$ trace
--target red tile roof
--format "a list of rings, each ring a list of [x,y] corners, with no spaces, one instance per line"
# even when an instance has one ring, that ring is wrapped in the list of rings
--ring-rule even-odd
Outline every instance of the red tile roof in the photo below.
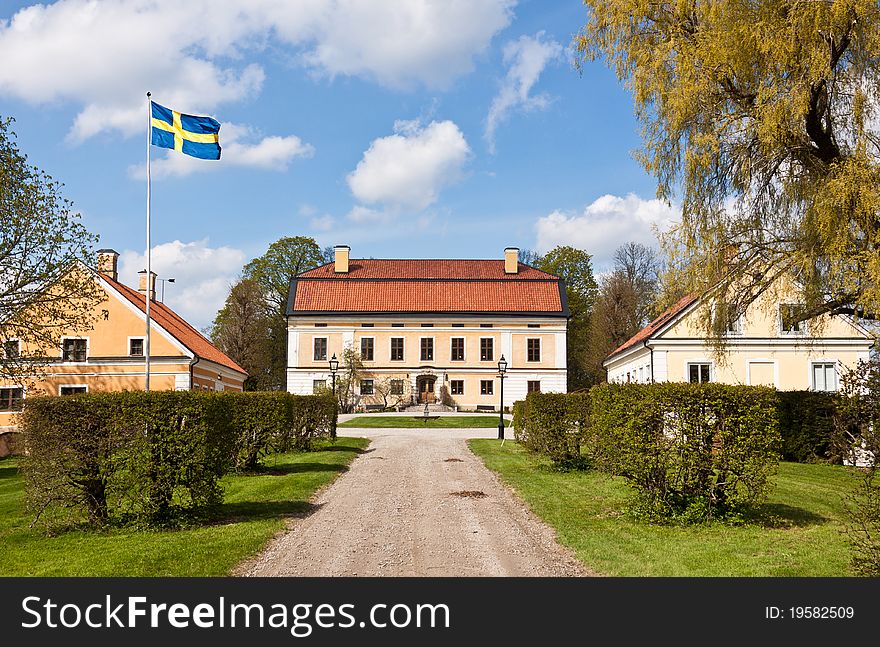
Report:
[[[668,308],[659,316],[607,356],[606,360],[648,339],[663,326],[679,313],[688,307],[697,300],[697,295],[690,295],[683,298]]]
[[[309,312],[336,313],[380,312],[397,313],[515,313],[567,316],[567,308],[562,295],[558,277],[520,263],[518,274],[504,274],[504,261],[490,260],[390,260],[352,259],[349,273],[335,273],[332,263],[300,274],[292,283],[288,314],[300,314]]]
[[[200,358],[217,363],[233,370],[247,375],[247,371],[212,344],[209,340],[167,306],[162,303],[153,301],[150,307],[150,315],[151,319],[172,335],[182,344]],[[146,309],[145,295],[117,281],[102,273],[101,278],[105,280],[129,301],[145,313]]]
[[[299,274],[299,278],[370,279],[434,279],[451,280],[460,279],[481,280],[496,279],[519,280],[558,280],[556,276],[521,263],[518,264],[518,273],[511,275],[504,272],[504,260],[422,259],[350,259],[349,272],[336,274],[333,262]]]

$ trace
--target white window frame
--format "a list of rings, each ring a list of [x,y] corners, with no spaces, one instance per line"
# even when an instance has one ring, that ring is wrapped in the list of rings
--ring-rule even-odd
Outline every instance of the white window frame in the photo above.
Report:
[[[406,358],[406,338],[402,336],[396,336],[392,337],[389,337],[389,362],[405,362]],[[394,339],[400,339],[402,342],[402,348],[401,359],[393,359],[392,355],[393,351],[393,343],[392,343]]]
[[[838,360],[834,359],[830,359],[820,358],[821,359],[810,360],[808,364],[809,376],[809,383],[812,391],[820,391],[817,387],[815,381],[815,372],[814,367],[818,365],[832,365],[834,372],[834,389],[832,390],[822,389],[821,392],[834,393],[838,392],[840,385],[840,369]]]
[[[5,414],[20,413],[23,409],[24,402],[27,396],[27,388],[23,385],[12,384],[8,385],[4,385],[0,386],[0,388],[5,389],[22,389],[22,396],[21,400],[22,404],[22,409],[16,410],[12,410],[4,411],[0,412]]]
[[[466,337],[460,336],[450,337],[450,362],[466,362],[467,358],[467,350]],[[462,359],[452,359],[452,346],[453,340],[457,339],[462,340]]]
[[[767,364],[769,363],[773,365],[774,381],[774,387],[778,389],[779,387],[779,364],[775,359],[769,358],[751,358],[746,361],[746,365],[747,385],[752,385],[751,368],[752,364]]]
[[[359,350],[361,357],[362,361],[375,361],[376,351],[376,340],[374,336],[363,336],[359,338]],[[372,358],[368,359],[364,359],[363,354],[363,342],[367,339],[372,340]]]
[[[60,391],[64,388],[83,388],[85,389],[84,393],[89,393],[89,384],[59,384],[57,387],[57,392],[60,397],[62,395]]]
[[[707,359],[693,359],[685,362],[685,371],[684,375],[686,383],[694,383],[690,381],[690,367],[694,365],[702,365],[707,364],[709,367],[709,383],[714,383],[716,379],[715,376],[715,371],[714,362]],[[699,383],[708,383],[706,382],[696,382]]]
[[[494,396],[494,387],[495,379],[481,379],[480,390],[480,396],[485,397]],[[483,382],[489,383],[492,392],[487,393],[483,393]]]
[[[450,380],[450,386],[449,390],[451,395],[465,395],[466,384],[466,380],[457,378]],[[461,382],[461,393],[453,393],[452,388],[452,382]]]
[[[436,352],[436,338],[433,336],[419,336],[419,362],[436,362],[437,353]],[[429,359],[422,359],[422,341],[426,339],[431,339],[431,354],[433,356]]]
[[[787,331],[783,330],[783,321],[781,311],[782,307],[787,306],[798,306],[803,304],[791,303],[779,303],[777,310],[777,330],[779,335],[783,337],[803,337],[809,335],[809,323],[806,319],[799,323],[803,326],[803,330],[793,331]]]
[[[495,362],[495,336],[488,337],[484,337],[480,336],[479,339],[479,346],[478,350],[480,362]],[[492,340],[492,359],[482,359],[482,345],[483,340]]]
[[[143,358],[146,351],[146,345],[145,336],[128,336],[128,357]],[[131,342],[134,340],[141,340],[143,343],[144,354],[138,355],[131,355]]]
[[[542,359],[543,349],[542,339],[539,337],[526,337],[526,359],[527,363],[537,364],[541,363]],[[533,360],[529,359],[529,342],[534,340],[538,342],[538,360]]]
[[[62,363],[69,364],[82,364],[87,363],[90,356],[91,356],[90,347],[90,337],[74,336],[62,336],[60,340],[60,352],[59,357]],[[83,361],[67,360],[64,359],[64,344],[66,340],[85,340],[86,344],[86,356]]]
[[[5,359],[5,345],[10,342],[17,342],[18,354],[16,359],[21,358],[21,340],[18,338],[9,338],[4,341],[2,350]]]
[[[329,358],[329,338],[326,336],[312,336],[312,362],[327,361]],[[325,358],[317,358],[316,353],[315,342],[319,339],[323,339],[325,342]]]

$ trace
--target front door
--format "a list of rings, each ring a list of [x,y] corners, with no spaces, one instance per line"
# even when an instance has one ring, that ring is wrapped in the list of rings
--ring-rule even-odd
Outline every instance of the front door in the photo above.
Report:
[[[419,401],[420,404],[429,403],[434,403],[436,400],[434,392],[435,378],[433,377],[423,377],[418,379]]]

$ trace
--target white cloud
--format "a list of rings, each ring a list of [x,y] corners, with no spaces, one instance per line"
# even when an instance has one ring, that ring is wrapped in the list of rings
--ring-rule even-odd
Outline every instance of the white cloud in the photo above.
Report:
[[[161,278],[175,278],[175,283],[165,283],[165,303],[199,330],[211,324],[218,310],[223,307],[230,286],[237,278],[245,261],[245,253],[241,250],[226,246],[210,247],[208,239],[185,243],[177,240],[152,247],[151,269]],[[120,280],[127,285],[137,288],[139,278],[137,273],[146,267],[146,258],[144,253],[126,250],[120,254]],[[161,297],[161,283],[157,282],[157,297]]]
[[[391,87],[418,85],[442,89],[472,70],[474,57],[485,51],[494,35],[511,23],[514,0],[452,0],[440,3],[429,0],[374,0],[368,3],[361,0],[191,0],[59,0],[52,4],[28,6],[0,23],[0,60],[15,63],[0,65],[0,96],[11,96],[33,103],[72,101],[82,107],[68,136],[74,143],[108,130],[133,135],[143,127],[146,89],[152,90],[158,102],[190,114],[215,114],[217,107],[259,94],[265,77],[263,68],[251,61],[256,53],[281,50],[281,56],[295,60],[317,76],[331,78],[338,75],[361,76]]]
[[[657,242],[654,229],[665,230],[680,218],[680,209],[657,199],[645,200],[631,193],[624,198],[612,195],[603,195],[585,208],[581,214],[555,211],[539,219],[535,225],[537,237],[536,248],[541,254],[558,245],[568,245],[583,249],[593,255],[595,268],[600,271],[611,264],[613,254],[617,247],[629,241],[655,246]]]
[[[347,182],[353,194],[359,201],[369,204],[381,204],[393,209],[422,210],[436,201],[442,188],[457,181],[461,176],[463,166],[470,155],[470,149],[460,129],[453,121],[432,122],[424,127],[418,122],[400,121],[395,124],[395,134],[374,140],[353,172],[348,175]]]
[[[534,37],[522,36],[517,40],[506,43],[503,52],[503,59],[508,68],[507,74],[501,84],[499,92],[493,100],[488,113],[484,135],[491,151],[494,152],[495,142],[495,132],[499,125],[516,109],[527,111],[546,108],[550,99],[544,94],[530,95],[532,88],[548,63],[559,58],[563,50],[562,46],[557,42],[552,40],[547,42],[543,40],[544,32],[538,32]]]
[[[311,157],[314,153],[314,147],[304,142],[297,136],[268,136],[260,139],[258,133],[248,126],[231,123],[226,123],[221,126],[220,142],[222,149],[220,160],[203,160],[172,151],[166,151],[164,156],[151,161],[151,173],[153,178],[162,178],[172,176],[185,176],[195,172],[209,171],[228,166],[248,167],[279,171],[285,171],[293,159],[300,157]],[[145,164],[129,167],[130,178],[145,179]]]
[[[332,230],[335,224],[335,218],[329,214],[324,214],[324,215],[312,217],[310,220],[310,228],[316,231],[327,232]]]

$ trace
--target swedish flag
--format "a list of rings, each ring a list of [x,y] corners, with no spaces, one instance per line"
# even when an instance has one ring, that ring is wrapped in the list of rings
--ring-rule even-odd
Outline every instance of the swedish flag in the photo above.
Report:
[[[222,152],[219,143],[219,131],[221,124],[213,118],[189,115],[174,111],[151,101],[151,141],[153,145],[174,150],[198,158],[212,160],[219,160]]]

